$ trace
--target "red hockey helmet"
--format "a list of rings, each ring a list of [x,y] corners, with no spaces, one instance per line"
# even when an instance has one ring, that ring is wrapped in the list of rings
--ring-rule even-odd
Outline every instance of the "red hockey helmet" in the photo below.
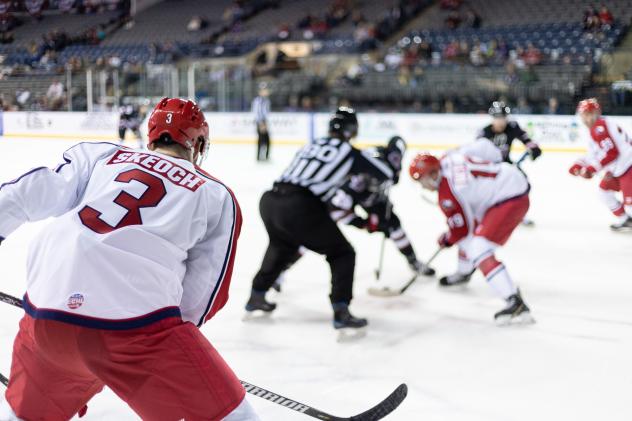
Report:
[[[577,113],[582,114],[580,113],[591,112],[601,112],[601,108],[596,98],[588,98],[590,99],[585,99],[579,102],[577,108]]]
[[[415,180],[419,180],[434,171],[439,171],[440,167],[440,161],[436,157],[429,153],[425,152],[416,155],[411,163],[409,168],[410,176]]]
[[[148,144],[151,144],[165,136],[187,149],[193,149],[199,151],[203,157],[208,147],[209,128],[204,116],[199,108],[193,101],[176,98],[163,98],[155,107],[150,116],[148,124]]]

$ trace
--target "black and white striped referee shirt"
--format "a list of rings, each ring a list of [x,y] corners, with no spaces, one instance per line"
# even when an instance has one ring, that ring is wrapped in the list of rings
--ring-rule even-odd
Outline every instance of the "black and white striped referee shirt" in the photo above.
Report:
[[[298,151],[289,167],[276,182],[297,185],[308,189],[323,201],[329,200],[336,191],[347,179],[351,174],[367,174],[379,180],[385,180],[393,178],[393,173],[390,167],[382,161],[369,154],[356,149],[349,143],[336,138],[320,138],[306,145]]]

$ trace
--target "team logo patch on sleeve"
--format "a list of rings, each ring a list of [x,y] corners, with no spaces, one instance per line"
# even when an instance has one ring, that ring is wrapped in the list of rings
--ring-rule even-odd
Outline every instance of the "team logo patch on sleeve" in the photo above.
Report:
[[[68,308],[69,308],[73,310],[78,308],[81,307],[84,301],[84,297],[83,295],[79,293],[75,293],[68,298],[67,304]]]

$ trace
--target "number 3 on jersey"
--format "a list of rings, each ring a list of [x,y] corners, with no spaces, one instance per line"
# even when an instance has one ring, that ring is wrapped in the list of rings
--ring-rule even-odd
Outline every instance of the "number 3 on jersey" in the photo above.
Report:
[[[140,210],[141,208],[154,207],[158,205],[166,195],[166,189],[162,179],[138,169],[133,169],[120,173],[114,180],[121,183],[129,183],[132,181],[137,181],[147,186],[147,190],[138,198],[131,195],[124,190],[121,191],[114,200],[114,203],[126,209],[127,213],[125,215],[116,226],[111,226],[99,217],[103,214],[90,206],[85,206],[79,213],[79,217],[84,225],[93,231],[100,234],[105,234],[129,225],[141,225],[142,221]]]

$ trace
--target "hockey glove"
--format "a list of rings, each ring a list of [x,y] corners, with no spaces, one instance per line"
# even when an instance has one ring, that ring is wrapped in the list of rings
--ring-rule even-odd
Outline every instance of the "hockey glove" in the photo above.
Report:
[[[437,241],[439,247],[444,248],[448,248],[452,246],[453,245],[449,240],[449,233],[446,232],[446,233],[441,234]]]
[[[594,167],[589,165],[582,168],[579,175],[583,177],[584,178],[588,179],[592,178],[597,171]]]
[[[538,157],[542,155],[542,151],[540,147],[534,142],[530,142],[526,145],[527,147],[532,160],[536,160]]]
[[[374,214],[370,214],[367,220],[366,228],[369,233],[373,233],[379,231],[380,225],[380,221],[378,215]]]

